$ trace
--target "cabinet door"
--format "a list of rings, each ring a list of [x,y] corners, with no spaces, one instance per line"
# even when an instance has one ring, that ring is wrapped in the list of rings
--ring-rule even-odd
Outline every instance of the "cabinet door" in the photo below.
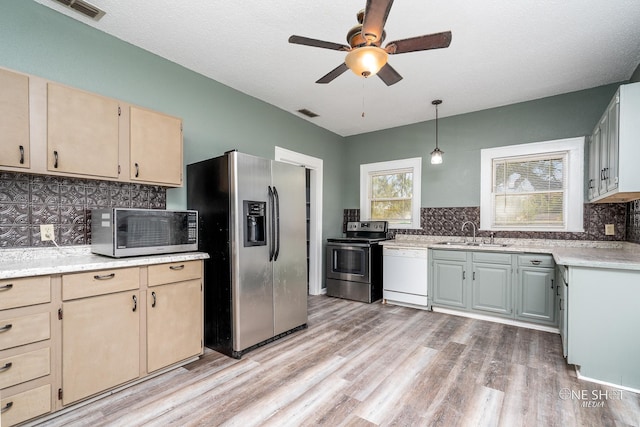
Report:
[[[202,352],[202,287],[200,279],[185,282],[181,282],[154,287],[147,291],[147,371],[151,372],[193,356],[198,355]]]
[[[511,265],[487,264],[473,263],[471,294],[471,309],[509,316],[512,316],[511,289],[512,285],[511,280]]]
[[[597,127],[594,132],[589,141],[589,167],[588,174],[589,172],[588,189],[588,199],[591,200],[599,195],[599,188],[600,182],[599,178],[600,169],[599,158],[600,142],[601,136],[599,127]]]
[[[130,110],[130,177],[132,181],[158,183],[176,186],[182,186],[183,156],[182,133],[182,121],[178,118],[132,106]]]
[[[605,176],[607,183],[607,191],[615,190],[618,186],[618,173],[619,137],[619,94],[616,94],[612,102],[609,106],[607,111],[608,119],[607,137],[608,143],[608,161],[607,168],[605,172]]]
[[[603,194],[607,192],[607,184],[606,175],[608,164],[608,137],[607,139],[609,123],[607,113],[602,117],[598,126],[599,130],[599,194]]]
[[[519,274],[518,299],[516,313],[516,317],[523,320],[532,321],[539,323],[554,323],[555,297],[555,292],[554,269],[544,268],[520,267]]]
[[[117,101],[89,93],[55,84],[49,83],[47,98],[47,169],[51,171],[102,177],[118,178],[119,106]]]
[[[24,168],[29,168],[30,164],[29,153],[29,80],[28,76],[0,69],[0,166],[6,166]]]
[[[63,406],[134,379],[139,376],[139,350],[140,349],[138,291],[128,291],[119,293],[81,299],[63,303],[62,336],[62,376]]]
[[[440,305],[444,305],[459,308],[467,308],[465,284],[466,280],[466,262],[456,261],[433,260],[433,293],[433,304]]]

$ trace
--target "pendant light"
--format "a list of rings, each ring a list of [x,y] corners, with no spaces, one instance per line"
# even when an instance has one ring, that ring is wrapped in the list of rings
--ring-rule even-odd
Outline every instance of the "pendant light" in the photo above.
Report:
[[[436,130],[435,135],[436,147],[431,153],[431,164],[441,164],[443,161],[442,155],[445,153],[438,148],[438,107],[442,102],[442,100],[433,100],[431,104],[435,105],[436,110],[435,127]]]

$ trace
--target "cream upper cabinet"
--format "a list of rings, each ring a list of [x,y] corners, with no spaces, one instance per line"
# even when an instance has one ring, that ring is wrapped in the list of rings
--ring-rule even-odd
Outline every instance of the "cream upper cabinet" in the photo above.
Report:
[[[29,150],[30,146],[29,119],[29,77],[0,68],[0,165],[21,168],[30,168]]]
[[[130,106],[130,181],[153,183],[170,186],[182,186],[183,154],[182,121],[178,118],[137,107]]]
[[[47,171],[117,179],[119,172],[119,103],[115,100],[53,83],[48,83],[47,92]]]

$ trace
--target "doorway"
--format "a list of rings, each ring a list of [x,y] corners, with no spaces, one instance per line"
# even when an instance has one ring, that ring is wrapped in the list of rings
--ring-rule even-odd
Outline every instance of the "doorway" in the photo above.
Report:
[[[309,233],[308,231],[309,249],[309,265],[308,269],[309,281],[309,295],[318,295],[322,293],[322,196],[323,170],[323,161],[324,160],[275,146],[275,160],[297,165],[304,166],[307,170],[309,178],[309,191],[308,200],[309,206],[308,217]]]

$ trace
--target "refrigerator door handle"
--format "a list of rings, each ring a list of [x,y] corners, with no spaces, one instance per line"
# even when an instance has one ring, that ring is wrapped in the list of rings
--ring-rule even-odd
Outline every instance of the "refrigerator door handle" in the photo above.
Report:
[[[269,260],[270,262],[274,260],[275,247],[274,240],[274,230],[275,226],[274,219],[274,194],[271,186],[268,186],[268,194],[269,198],[268,202],[270,211],[269,210],[270,223],[271,221],[270,227],[269,234],[267,238],[269,247]]]
[[[275,242],[274,261],[277,261],[279,253],[280,247],[280,228],[279,205],[279,196],[276,188],[274,185],[273,190],[274,197],[275,221],[276,227],[274,232],[275,238]]]

